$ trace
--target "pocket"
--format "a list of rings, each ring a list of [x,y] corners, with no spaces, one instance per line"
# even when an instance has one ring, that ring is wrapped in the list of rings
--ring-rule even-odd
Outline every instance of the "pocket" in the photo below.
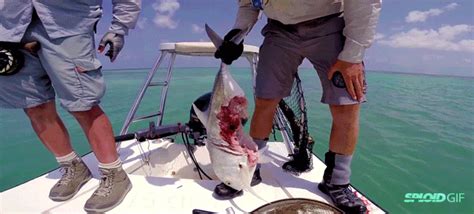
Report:
[[[81,91],[80,97],[83,99],[89,99],[95,102],[99,100],[104,95],[105,91],[105,83],[103,75],[101,71],[102,66],[99,60],[91,57],[92,58],[78,59],[74,59],[73,61],[75,68],[76,75],[80,85]]]
[[[91,59],[74,59],[73,62],[75,66],[75,71],[79,73],[84,73],[94,71],[99,71],[102,67],[101,63],[98,59],[94,58],[89,58]]]

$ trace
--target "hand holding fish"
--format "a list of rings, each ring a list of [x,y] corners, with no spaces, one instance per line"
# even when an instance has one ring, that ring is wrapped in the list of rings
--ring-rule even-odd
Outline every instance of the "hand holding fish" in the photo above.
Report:
[[[228,65],[232,64],[233,61],[237,59],[242,55],[244,47],[243,46],[243,39],[239,44],[235,44],[235,43],[231,41],[235,36],[242,33],[242,29],[233,29],[226,34],[222,43],[220,46],[216,46],[217,48],[216,52],[215,53],[215,58],[222,59],[223,62]]]

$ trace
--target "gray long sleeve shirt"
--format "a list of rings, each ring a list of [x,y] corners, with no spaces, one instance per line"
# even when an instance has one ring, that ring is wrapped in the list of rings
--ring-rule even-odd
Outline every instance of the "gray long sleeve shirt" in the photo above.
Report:
[[[15,42],[19,42],[22,38],[32,18],[34,9],[43,24],[47,32],[49,37],[53,39],[85,33],[91,32],[96,24],[102,16],[102,0],[74,0],[70,1],[46,0],[0,0],[0,41]],[[128,30],[134,28],[138,18],[141,8],[141,0],[112,0],[113,6],[113,19],[109,31],[119,34],[128,35]]]
[[[344,48],[337,58],[341,60],[354,63],[358,63],[362,61],[366,50],[372,43],[374,39],[375,30],[381,8],[381,0],[263,0],[263,11],[268,18],[280,21],[284,24],[294,24],[322,17],[344,11],[345,27],[343,33],[346,38]],[[253,26],[256,22],[260,11],[252,6],[251,0],[239,0],[239,8],[236,21],[234,28],[242,29],[246,29]]]

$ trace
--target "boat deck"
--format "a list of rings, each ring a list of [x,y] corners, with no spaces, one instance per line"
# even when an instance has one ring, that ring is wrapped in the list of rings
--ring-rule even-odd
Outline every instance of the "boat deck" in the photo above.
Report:
[[[213,188],[220,182],[216,180],[201,180],[183,144],[176,144],[163,140],[142,142],[140,147],[133,141],[123,142],[120,152],[125,170],[129,173],[133,188],[121,204],[107,213],[192,213],[192,209],[198,209],[221,212],[230,207],[237,213],[249,212],[267,203],[248,193],[231,200],[216,200],[212,194]],[[97,187],[99,183],[95,156],[91,153],[82,158],[90,168],[94,175],[94,179],[85,184],[76,196],[65,202],[53,202],[48,198],[49,190],[55,183],[60,176],[59,170],[54,170],[44,175],[4,192],[0,193],[0,213],[84,213],[83,207],[86,201]],[[283,143],[270,142],[268,151],[271,161],[262,164],[261,174],[264,182],[252,188],[263,198],[268,201],[273,201],[288,198],[308,198],[330,203],[330,199],[317,189],[317,184],[321,179],[325,166],[318,158],[314,157],[312,171],[297,176],[284,172],[280,166],[287,161],[287,149]],[[212,177],[215,177],[211,169],[208,153],[206,147],[197,147],[195,155],[204,171]],[[368,204],[369,213],[384,213],[384,211],[363,196],[364,202]],[[144,151],[148,161],[143,161],[140,151]]]

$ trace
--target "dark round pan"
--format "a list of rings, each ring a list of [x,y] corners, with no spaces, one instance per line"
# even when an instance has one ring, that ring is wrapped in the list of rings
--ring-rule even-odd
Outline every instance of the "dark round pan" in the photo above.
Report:
[[[343,211],[332,205],[323,202],[310,199],[300,198],[292,198],[288,199],[284,199],[272,202],[264,205],[251,212],[251,214],[342,214]]]

